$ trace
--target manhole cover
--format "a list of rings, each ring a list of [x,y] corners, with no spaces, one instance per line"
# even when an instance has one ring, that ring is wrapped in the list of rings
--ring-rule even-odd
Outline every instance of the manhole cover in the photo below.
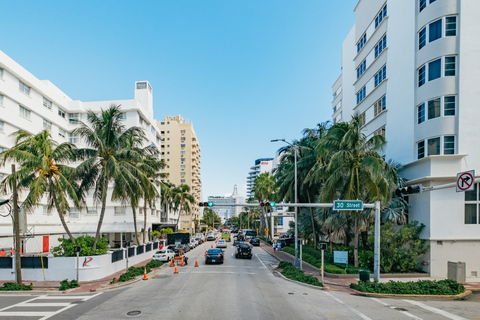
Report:
[[[290,292],[287,294],[291,295],[295,294]]]
[[[131,311],[126,313],[128,314],[126,315],[131,316],[135,316],[141,314],[141,311]]]
[[[303,295],[308,295],[308,293],[303,293]]]
[[[394,309],[394,310],[401,311],[409,311],[406,309],[397,307],[395,308]]]

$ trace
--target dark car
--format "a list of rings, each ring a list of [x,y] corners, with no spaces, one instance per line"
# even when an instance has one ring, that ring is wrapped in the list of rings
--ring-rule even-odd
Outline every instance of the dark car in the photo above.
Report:
[[[243,258],[247,258],[252,259],[252,247],[247,243],[240,243],[236,249],[235,257],[238,258],[242,257]]]
[[[205,257],[205,264],[212,263],[219,263],[223,264],[224,260],[224,254],[222,250],[220,249],[214,248],[207,250]]]
[[[244,241],[236,240],[235,242],[234,240],[233,246],[237,247],[240,245],[238,244],[244,243]]]
[[[260,239],[258,238],[253,238],[251,239],[250,239],[249,243],[253,246],[260,246]]]

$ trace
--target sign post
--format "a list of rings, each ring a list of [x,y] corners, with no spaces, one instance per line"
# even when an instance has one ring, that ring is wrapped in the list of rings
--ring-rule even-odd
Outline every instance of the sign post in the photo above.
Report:
[[[76,277],[77,283],[79,280],[79,253],[81,250],[81,246],[76,246],[75,245],[74,250],[76,253]]]
[[[324,250],[328,249],[327,248],[327,244],[325,243],[321,243],[320,242],[319,247],[321,251],[321,272],[322,286],[324,283]]]
[[[471,170],[471,171],[462,172],[457,174],[456,189],[457,192],[466,192],[464,191],[474,190],[475,170]]]

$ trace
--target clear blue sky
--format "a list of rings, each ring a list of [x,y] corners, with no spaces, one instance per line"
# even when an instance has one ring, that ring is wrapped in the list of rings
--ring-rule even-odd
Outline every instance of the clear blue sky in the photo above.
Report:
[[[180,114],[192,122],[200,144],[202,161],[203,197],[229,194],[237,184],[241,195],[245,195],[246,177],[256,158],[273,157],[282,144],[270,143],[270,139],[283,138],[289,141],[300,138],[302,130],[331,119],[331,86],[341,73],[341,44],[354,23],[354,8],[358,0],[230,0],[84,1],[32,1],[24,2],[0,0],[2,16],[0,27],[0,49],[38,78],[48,79],[73,99],[85,101],[124,99],[133,99],[134,81],[148,80],[154,89],[154,111],[156,119]]]

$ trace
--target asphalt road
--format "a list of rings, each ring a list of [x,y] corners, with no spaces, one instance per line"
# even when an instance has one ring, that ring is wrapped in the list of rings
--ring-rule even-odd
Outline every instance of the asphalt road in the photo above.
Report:
[[[174,268],[163,268],[158,275],[147,281],[138,282],[118,290],[82,296],[61,296],[64,300],[52,296],[32,297],[0,297],[0,319],[96,319],[260,319],[264,320],[301,319],[423,319],[427,320],[450,319],[480,319],[480,303],[467,301],[416,301],[408,299],[376,299],[355,296],[340,292],[319,290],[294,283],[273,275],[271,265],[276,263],[275,259],[260,248],[255,247],[253,260],[236,259],[233,255],[234,250],[230,243],[225,251],[226,259],[224,265],[204,265],[204,252],[213,242],[209,242],[187,253],[190,265],[179,268],[179,273],[174,275]],[[36,308],[42,313],[35,317],[20,317],[22,310],[31,310]],[[194,268],[195,258],[199,259],[199,268]],[[5,311],[5,303],[11,306]]]

